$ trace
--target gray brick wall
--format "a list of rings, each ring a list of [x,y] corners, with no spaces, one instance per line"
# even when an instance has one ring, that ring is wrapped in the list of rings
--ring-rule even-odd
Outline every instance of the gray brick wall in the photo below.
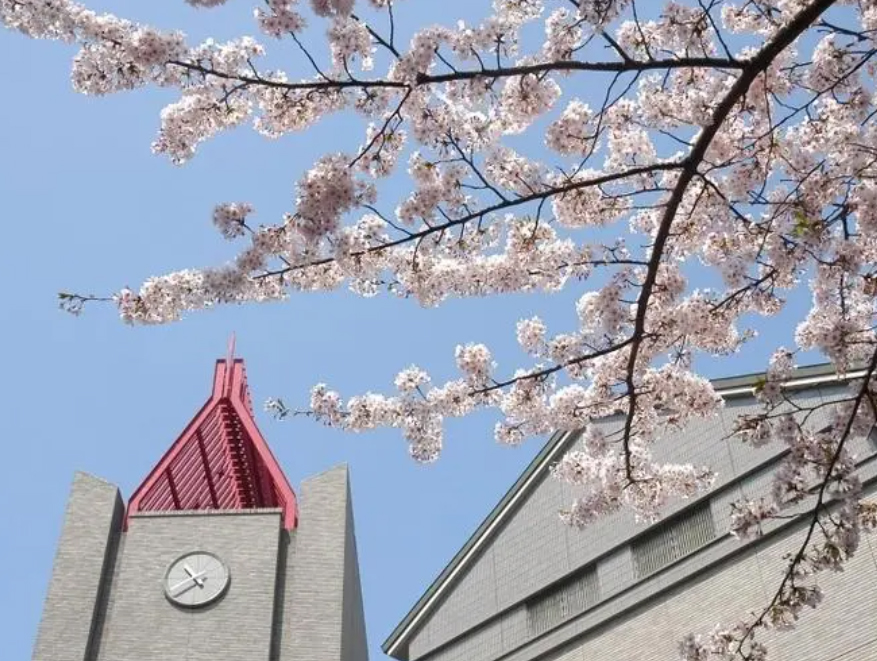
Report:
[[[284,617],[289,643],[284,643],[280,659],[284,661],[365,661],[367,657],[358,575],[352,576],[349,568],[357,563],[353,535],[347,466],[340,466],[302,482],[300,524],[296,534],[296,560],[292,569],[292,579]]]
[[[131,517],[127,532],[121,531],[124,508],[117,487],[79,472],[74,481],[34,655],[38,661],[367,661],[367,647],[350,489],[346,466],[341,466],[303,482],[299,529],[285,532],[280,509],[142,513]],[[231,581],[225,596],[204,608],[182,609],[169,602],[164,594],[164,577],[170,563],[191,550],[216,553],[230,569]]]
[[[273,615],[271,661],[279,661],[286,645],[290,644],[291,631],[286,615],[294,597],[292,590],[293,570],[298,559],[296,552],[297,532],[282,530],[280,534],[280,541],[278,559],[278,569],[275,591],[275,609]]]
[[[364,612],[353,515],[352,496],[348,481],[346,505],[343,613],[342,649],[342,661],[367,661],[367,643]]]
[[[731,622],[769,600],[781,577],[782,554],[800,544],[800,528],[788,529],[759,546],[741,549],[739,542],[728,537],[647,580],[638,583],[580,617],[543,636],[533,639],[526,630],[515,639],[504,636],[515,620],[527,625],[523,607],[514,609],[424,657],[430,661],[589,661],[606,658],[616,661],[677,661],[676,644],[688,632],[708,632],[719,622]],[[877,585],[877,536],[864,537],[861,549],[843,573],[819,577],[828,597],[818,610],[807,612],[795,634],[762,637],[763,642],[771,643],[773,661],[823,661],[848,658],[860,661],[874,661],[877,657],[865,655],[877,633],[877,594],[872,590],[864,600],[857,601],[856,593],[864,585]],[[619,563],[620,573],[632,572],[632,566]]]
[[[574,498],[573,490],[547,477],[540,479],[525,500],[412,637],[408,646],[409,658],[436,661],[490,661],[512,653],[511,658],[530,659],[547,652],[571,636],[581,635],[629,608],[679,583],[695,572],[740,549],[739,543],[727,537],[730,503],[743,495],[761,495],[769,486],[773,470],[757,470],[743,481],[729,485],[741,476],[778,457],[784,448],[774,444],[757,450],[727,437],[731,433],[734,420],[741,414],[759,410],[751,398],[730,399],[719,417],[694,422],[683,431],[664,439],[653,449],[658,459],[690,461],[711,466],[719,475],[710,502],[718,539],[700,552],[641,582],[635,574],[628,539],[648,529],[624,512],[603,519],[583,531],[569,529],[558,520],[555,513]],[[542,587],[597,559],[602,599],[612,598],[587,614],[545,636],[519,654],[512,652],[533,635],[514,623],[522,601]],[[831,386],[795,393],[794,397],[800,405],[828,402],[842,396],[846,389]],[[863,439],[852,444],[860,458],[874,454],[875,447]],[[818,429],[827,423],[828,409],[813,414],[809,426]],[[667,510],[668,515],[691,505],[690,501],[678,501]],[[747,594],[749,608],[759,603]],[[608,420],[605,425],[611,428],[616,424]]]
[[[545,657],[545,661],[588,661],[609,657],[615,661],[676,661],[678,641],[689,632],[708,632],[720,621],[728,622],[745,615],[756,605],[765,602],[778,583],[782,554],[800,544],[799,535],[792,534],[723,566],[681,589],[663,593],[659,601],[651,602],[621,619],[560,651]],[[864,542],[862,550],[850,562],[845,572],[819,577],[827,597],[817,610],[804,613],[797,631],[770,635],[763,640],[770,646],[773,661],[821,661],[845,659],[860,661],[873,661],[877,654],[877,590],[862,590],[863,585],[877,585],[877,557],[874,553],[875,540],[872,536]],[[533,658],[535,649],[508,657],[508,660]]]
[[[268,661],[270,652],[281,517],[280,510],[225,513],[187,513],[145,514],[132,517],[117,560],[97,661]],[[220,557],[229,567],[231,578],[228,590],[222,599],[202,609],[182,609],[171,604],[164,595],[163,580],[168,566],[182,554],[197,550],[209,551]]]
[[[113,485],[84,473],[76,472],[67,507],[50,583],[33,655],[34,661],[83,661],[89,658],[98,621],[104,575],[111,563],[111,554],[120,531],[123,506],[118,489]]]

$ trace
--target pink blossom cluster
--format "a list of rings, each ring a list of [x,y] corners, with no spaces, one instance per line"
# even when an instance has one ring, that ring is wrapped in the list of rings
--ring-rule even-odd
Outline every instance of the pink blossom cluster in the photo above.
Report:
[[[269,36],[280,38],[288,34],[297,32],[305,27],[305,21],[301,14],[294,9],[295,0],[266,0],[267,10],[259,8],[254,11],[254,15],[262,32]]]

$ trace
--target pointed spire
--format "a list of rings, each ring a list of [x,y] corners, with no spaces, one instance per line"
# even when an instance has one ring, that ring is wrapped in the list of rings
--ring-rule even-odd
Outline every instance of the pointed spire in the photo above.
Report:
[[[232,333],[226,359],[217,360],[211,396],[131,497],[126,518],[139,512],[185,510],[241,510],[259,508],[282,508],[285,529],[293,529],[297,522],[297,506],[295,494],[255,423],[252,410],[243,359],[234,359],[235,337]]]
[[[235,343],[236,339],[234,331],[232,332],[229,340],[226,361],[225,365],[230,366],[234,364]],[[225,386],[223,389],[225,396],[229,396],[231,384],[230,371],[226,369]]]

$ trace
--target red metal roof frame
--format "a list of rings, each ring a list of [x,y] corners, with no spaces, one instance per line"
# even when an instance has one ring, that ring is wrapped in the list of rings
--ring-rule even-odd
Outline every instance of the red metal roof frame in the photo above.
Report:
[[[282,509],[285,529],[294,529],[297,524],[297,502],[294,492],[256,424],[253,415],[243,360],[233,358],[231,348],[228,359],[216,361],[212,395],[131,497],[127,508],[125,528],[130,516],[139,512],[185,510],[240,510],[278,507]]]

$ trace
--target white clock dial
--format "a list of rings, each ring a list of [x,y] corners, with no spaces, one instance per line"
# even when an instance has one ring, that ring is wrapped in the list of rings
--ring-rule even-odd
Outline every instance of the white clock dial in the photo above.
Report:
[[[183,555],[171,564],[165,575],[164,586],[166,596],[175,604],[186,607],[199,607],[209,604],[223,595],[229,584],[230,574],[227,566],[215,554],[199,551]]]

